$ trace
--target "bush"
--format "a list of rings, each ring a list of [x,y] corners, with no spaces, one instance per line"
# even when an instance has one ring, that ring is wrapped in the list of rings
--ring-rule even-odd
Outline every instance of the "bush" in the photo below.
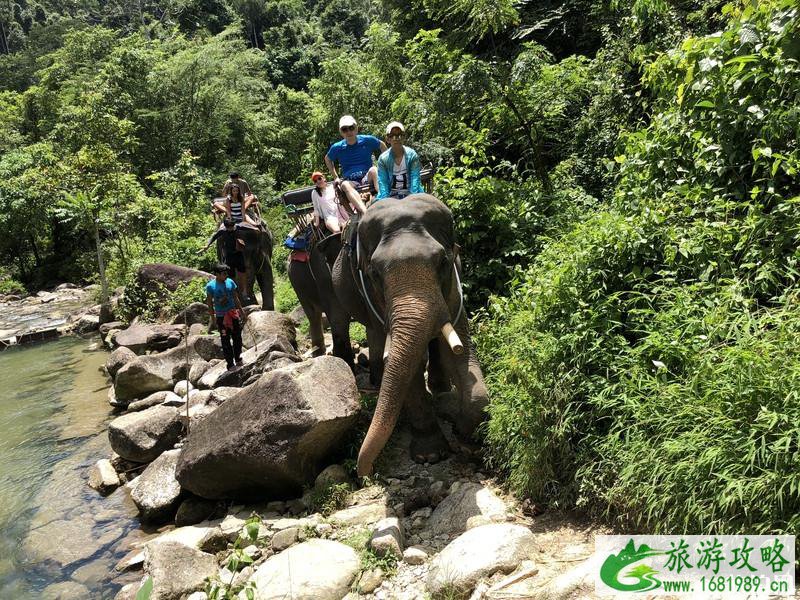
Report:
[[[476,323],[476,339],[492,395],[487,435],[492,463],[506,472],[514,489],[553,505],[585,507],[624,526],[660,533],[716,533],[793,531],[800,523],[800,476],[797,472],[800,406],[797,401],[800,365],[796,342],[800,328],[797,237],[800,208],[796,115],[800,107],[797,34],[798,10],[787,0],[773,0],[727,10],[729,23],[721,33],[689,40],[650,67],[647,77],[658,109],[649,127],[627,137],[614,200],[545,248],[509,299],[493,298]]]

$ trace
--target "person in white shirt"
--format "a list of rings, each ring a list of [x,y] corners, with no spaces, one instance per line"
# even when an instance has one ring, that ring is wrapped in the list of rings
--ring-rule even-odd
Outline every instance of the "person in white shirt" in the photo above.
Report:
[[[315,187],[311,193],[314,212],[314,226],[319,228],[320,222],[324,223],[326,228],[332,233],[339,233],[350,218],[350,216],[338,201],[335,193],[334,186],[328,183],[324,175],[321,172],[317,171],[310,176]]]

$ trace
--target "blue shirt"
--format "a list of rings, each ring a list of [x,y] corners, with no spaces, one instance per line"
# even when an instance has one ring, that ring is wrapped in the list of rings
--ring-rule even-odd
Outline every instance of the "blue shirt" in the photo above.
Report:
[[[212,296],[216,316],[224,316],[227,311],[236,308],[234,297],[234,292],[237,288],[236,282],[227,277],[224,283],[219,283],[215,278],[206,285],[206,293]]]
[[[356,135],[356,143],[350,145],[343,139],[331,145],[326,156],[332,161],[339,161],[343,179],[361,179],[373,165],[372,158],[372,152],[380,149],[380,139],[370,135]]]

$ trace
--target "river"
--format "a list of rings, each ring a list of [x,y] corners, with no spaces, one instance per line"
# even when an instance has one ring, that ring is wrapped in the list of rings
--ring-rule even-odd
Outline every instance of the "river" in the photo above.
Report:
[[[122,584],[139,579],[139,574],[115,572],[116,563],[146,536],[139,528],[135,509],[126,490],[121,488],[105,499],[87,486],[88,469],[96,461],[111,455],[104,427],[112,415],[107,399],[109,381],[100,369],[107,355],[97,343],[66,336],[56,341],[12,348],[0,353],[0,538],[0,598],[112,598]]]

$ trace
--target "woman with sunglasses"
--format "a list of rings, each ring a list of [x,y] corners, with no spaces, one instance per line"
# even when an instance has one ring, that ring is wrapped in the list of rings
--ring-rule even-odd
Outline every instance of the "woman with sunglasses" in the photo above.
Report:
[[[315,186],[311,193],[314,212],[314,226],[319,227],[321,221],[331,233],[339,233],[344,225],[349,220],[350,216],[338,202],[336,198],[333,186],[328,183],[324,175],[321,172],[317,171],[310,176]]]
[[[413,149],[403,144],[405,137],[405,129],[402,123],[395,121],[386,126],[386,135],[391,147],[380,155],[378,162],[378,177],[379,189],[375,201],[390,197],[397,198],[404,198],[411,194],[424,192],[420,179],[421,167],[418,155]]]

